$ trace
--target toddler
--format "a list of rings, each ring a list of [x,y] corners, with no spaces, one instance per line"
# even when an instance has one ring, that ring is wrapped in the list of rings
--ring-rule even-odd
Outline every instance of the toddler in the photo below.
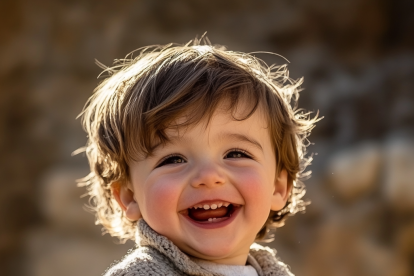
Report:
[[[136,246],[123,260],[109,268],[106,275],[293,275],[285,264],[276,257],[276,251],[254,243],[265,239],[270,229],[283,225],[286,216],[305,209],[305,203],[302,199],[304,187],[300,180],[310,159],[305,157],[305,140],[317,119],[296,109],[300,81],[289,80],[286,66],[267,66],[263,61],[248,54],[229,51],[220,46],[212,46],[208,41],[196,40],[185,45],[171,45],[143,48],[120,60],[116,60],[114,66],[103,71],[110,75],[96,89],[82,113],[84,127],[88,135],[86,151],[92,173],[84,179],[98,223],[102,224],[108,233],[123,240],[135,240]]]

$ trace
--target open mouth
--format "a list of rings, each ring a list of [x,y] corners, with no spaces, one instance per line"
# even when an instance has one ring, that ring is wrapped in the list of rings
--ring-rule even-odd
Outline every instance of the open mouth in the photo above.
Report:
[[[209,223],[216,223],[224,221],[230,218],[234,213],[236,209],[240,207],[240,205],[230,203],[226,202],[217,202],[219,203],[207,204],[209,203],[198,204],[181,212],[182,213],[187,216],[192,220],[198,223],[206,224]]]

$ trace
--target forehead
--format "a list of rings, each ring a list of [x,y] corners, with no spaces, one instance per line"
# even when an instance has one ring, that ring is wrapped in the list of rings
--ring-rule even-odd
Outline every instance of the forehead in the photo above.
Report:
[[[236,93],[219,93],[217,99],[211,98],[206,101],[200,100],[191,105],[187,106],[181,105],[181,110],[167,120],[168,116],[168,109],[158,111],[163,114],[163,118],[159,124],[155,125],[150,124],[147,132],[150,136],[145,145],[146,152],[145,156],[151,156],[160,146],[162,147],[170,143],[178,138],[182,138],[190,132],[193,133],[195,129],[199,134],[210,137],[212,133],[217,134],[222,137],[227,136],[217,133],[220,127],[225,130],[232,130],[232,133],[248,133],[251,129],[255,129],[271,140],[270,134],[270,119],[267,105],[259,95],[247,87],[239,87]]]
[[[254,104],[254,100],[248,101],[244,95],[244,99],[240,99],[234,104],[228,99],[223,99],[212,112],[205,112],[208,110],[202,109],[205,114],[199,114],[201,111],[196,108],[190,107],[182,112],[179,116],[171,121],[165,129],[168,130],[180,128],[180,126],[190,127],[190,128],[200,124],[206,127],[208,127],[214,119],[214,123],[226,124],[235,121],[241,122],[246,120],[250,121],[255,120],[264,128],[268,128],[268,121],[269,123],[268,113],[265,109],[263,103]],[[191,120],[196,117],[201,118],[196,121]]]
[[[201,121],[193,124],[185,124],[189,119],[190,114],[185,114],[176,119],[165,129],[165,133],[169,139],[175,140],[176,139],[182,140],[187,134],[192,133],[201,134],[208,137],[215,136],[215,139],[222,140],[222,139],[247,140],[249,136],[255,136],[264,135],[269,138],[268,123],[267,117],[260,106],[252,113],[248,105],[241,103],[232,110],[229,110],[228,104],[224,103],[219,105],[211,116],[204,116]]]

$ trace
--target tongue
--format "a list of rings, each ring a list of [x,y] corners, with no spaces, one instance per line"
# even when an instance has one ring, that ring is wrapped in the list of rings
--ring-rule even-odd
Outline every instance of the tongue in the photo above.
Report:
[[[193,208],[189,209],[189,215],[192,219],[200,221],[204,221],[209,219],[210,218],[218,218],[223,217],[227,214],[228,210],[229,209],[223,206],[221,207],[216,209],[212,209],[206,210],[202,208],[194,209]]]

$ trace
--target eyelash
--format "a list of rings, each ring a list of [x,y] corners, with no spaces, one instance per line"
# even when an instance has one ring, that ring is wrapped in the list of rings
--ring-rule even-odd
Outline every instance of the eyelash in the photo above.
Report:
[[[253,159],[254,159],[251,154],[247,151],[243,149],[238,148],[234,148],[229,150],[225,153],[224,157],[225,156],[226,157],[229,153],[234,152],[238,152],[243,154],[247,156],[248,158]]]
[[[186,161],[186,160],[182,155],[175,153],[171,154],[170,154],[161,159],[155,168],[158,168],[162,166],[170,164],[175,164],[173,163],[166,163],[164,162],[173,157],[177,157],[182,159]],[[237,152],[241,153],[251,159],[255,159],[251,156],[252,155],[245,150],[238,148],[232,148],[225,153],[224,157],[225,157],[230,153],[233,152]],[[180,163],[175,163],[178,164]],[[226,159],[228,158],[224,158]],[[184,163],[183,161],[182,163]]]
[[[158,164],[155,168],[157,168],[168,164],[172,164],[170,163],[168,163],[164,164],[164,162],[173,157],[177,157],[182,159],[186,161],[186,160],[182,155],[175,153],[171,154],[170,154],[161,159]]]

